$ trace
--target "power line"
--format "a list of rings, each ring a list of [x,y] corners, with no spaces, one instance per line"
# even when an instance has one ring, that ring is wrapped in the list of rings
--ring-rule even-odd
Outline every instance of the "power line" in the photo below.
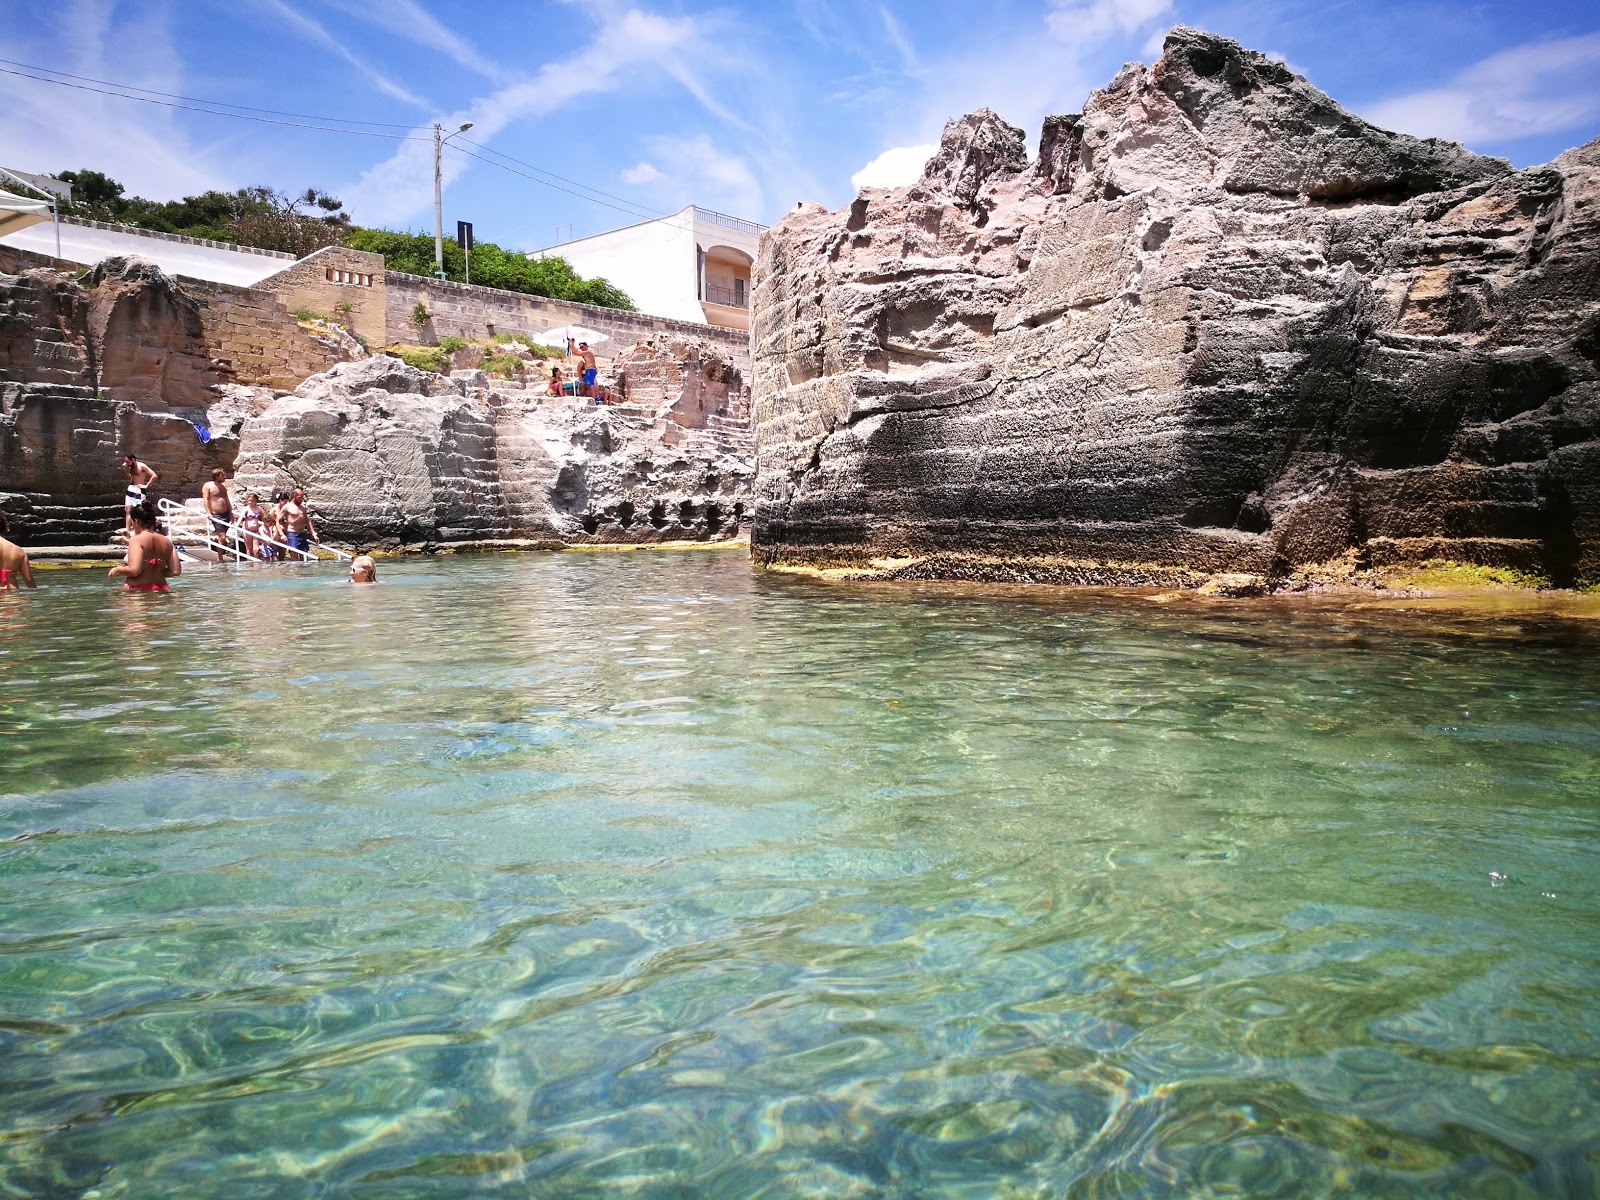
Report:
[[[352,136],[360,136],[402,141],[428,142],[432,139],[406,135],[340,128],[332,125],[308,124],[179,103],[115,91],[33,75],[6,67],[0,67],[0,72],[48,84],[166,107],[273,125],[340,133]]]
[[[646,220],[665,219],[649,210],[641,211],[627,208],[582,194],[464,149],[450,142],[447,147],[466,156],[542,185],[615,210],[637,219]],[[690,227],[679,225],[685,229]]]
[[[288,112],[163,92],[89,77],[80,76],[31,64],[0,58],[1,64],[88,83],[99,84],[126,92],[135,92],[221,108],[236,109],[285,117],[293,117],[311,120],[409,130],[415,128],[414,124],[389,123]],[[136,95],[123,97],[137,99]],[[56,82],[53,80],[39,80],[45,82]]]
[[[278,111],[160,92],[67,73],[0,58],[0,73],[71,89],[170,108],[278,126],[392,140],[427,143],[432,139],[414,135],[342,128],[338,125],[306,122],[338,122],[401,129],[415,128],[410,126]],[[468,139],[461,138],[495,158],[473,153],[452,142],[447,145],[461,154],[546,187],[619,212],[638,220],[655,220],[675,216],[561,176]],[[530,174],[499,161],[500,157],[538,174]],[[284,120],[280,117],[301,117],[304,121]],[[251,111],[224,111],[228,109],[247,109]],[[270,113],[274,116],[262,116],[255,113]],[[45,72],[38,76],[28,71]]]
[[[583,189],[587,191],[659,216],[669,216],[674,214],[652,208],[635,201],[575,181],[476,142],[466,137],[460,137],[460,141],[476,146],[481,150],[545,176]]]

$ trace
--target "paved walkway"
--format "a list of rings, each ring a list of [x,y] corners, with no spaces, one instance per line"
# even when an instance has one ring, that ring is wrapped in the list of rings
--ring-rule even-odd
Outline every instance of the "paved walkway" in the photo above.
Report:
[[[293,264],[293,260],[145,237],[136,234],[62,223],[60,258],[90,266],[112,255],[134,255],[154,262],[169,274],[240,286],[251,286]],[[1,244],[52,256],[57,253],[53,223],[44,222],[0,238]]]

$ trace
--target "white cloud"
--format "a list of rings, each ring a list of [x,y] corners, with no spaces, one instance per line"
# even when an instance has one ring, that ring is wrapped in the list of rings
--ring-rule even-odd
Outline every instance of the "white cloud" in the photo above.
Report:
[[[6,111],[3,165],[43,173],[86,168],[101,170],[125,185],[128,193],[163,199],[236,185],[208,168],[180,126],[175,110],[27,80],[13,75],[0,75],[0,103]],[[50,13],[39,41],[8,41],[8,57],[53,64],[57,69],[95,78],[114,78],[135,87],[171,93],[185,91],[181,65],[164,8],[123,16],[111,0],[79,0]]]
[[[667,177],[656,167],[648,161],[642,161],[632,167],[623,169],[620,174],[622,181],[631,185],[643,185],[663,180]]]
[[[891,10],[886,5],[879,5],[879,13],[889,44],[894,48],[904,70],[914,73],[920,69],[920,62],[915,49],[902,24]]]
[[[256,6],[278,26],[292,30],[309,42],[345,60],[367,79],[378,91],[400,101],[425,109],[431,106],[427,102],[359,57],[317,21],[289,5],[286,0],[254,0]]]
[[[472,141],[487,142],[514,121],[549,116],[583,96],[613,90],[636,78],[640,71],[692,56],[699,48],[700,29],[691,18],[667,18],[631,9],[603,20],[590,44],[545,65],[530,77],[500,90],[440,119],[447,129],[473,121]],[[400,224],[432,208],[432,148],[430,142],[405,142],[393,156],[365,171],[357,182],[338,191],[357,220],[378,225]],[[447,183],[460,175],[472,160],[449,152],[444,159],[444,176]],[[419,136],[428,134],[426,126],[416,131]]]
[[[1161,26],[1153,30],[1145,42],[1141,50],[1142,56],[1146,61],[1152,61],[1160,57],[1164,50],[1164,43],[1171,27]]]
[[[1051,11],[1046,18],[1047,26],[1054,35],[1064,40],[1093,39],[1115,32],[1132,33],[1172,10],[1172,0],[1051,0]]]
[[[325,0],[346,14],[435,51],[468,69],[495,81],[507,80],[509,73],[481,55],[464,39],[437,19],[416,0],[382,0],[378,4],[367,0]]]
[[[1572,130],[1592,132],[1600,120],[1600,32],[1578,37],[1515,46],[1474,64],[1442,87],[1401,95],[1369,107],[1362,114],[1379,126],[1405,132],[1483,146]]]
[[[857,191],[867,187],[891,188],[909,185],[919,179],[927,162],[939,148],[936,143],[896,147],[883,151],[851,176],[851,183]]]
[[[752,217],[763,213],[763,189],[754,172],[745,160],[715,144],[708,135],[703,134],[690,138],[656,137],[649,143],[653,158],[667,164],[662,180],[678,184],[691,202],[723,211],[733,216]]]

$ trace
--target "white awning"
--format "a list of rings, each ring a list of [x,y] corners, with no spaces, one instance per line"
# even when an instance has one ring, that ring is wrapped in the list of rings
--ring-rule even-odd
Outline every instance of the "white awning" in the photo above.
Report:
[[[50,219],[51,209],[49,202],[33,200],[4,191],[0,191],[0,237]]]

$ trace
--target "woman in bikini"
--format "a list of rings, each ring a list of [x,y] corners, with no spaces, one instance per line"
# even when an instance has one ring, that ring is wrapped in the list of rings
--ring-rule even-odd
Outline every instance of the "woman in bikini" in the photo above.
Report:
[[[110,568],[108,578],[124,578],[127,591],[164,592],[169,590],[167,579],[181,576],[181,563],[176,548],[169,538],[157,531],[157,521],[152,505],[147,501],[133,507],[130,516],[134,530],[129,539],[125,563]]]
[[[245,534],[245,548],[247,555],[253,558],[262,557],[265,546],[260,537],[266,534],[266,516],[261,508],[258,495],[254,492],[247,494],[245,508],[239,523]]]

